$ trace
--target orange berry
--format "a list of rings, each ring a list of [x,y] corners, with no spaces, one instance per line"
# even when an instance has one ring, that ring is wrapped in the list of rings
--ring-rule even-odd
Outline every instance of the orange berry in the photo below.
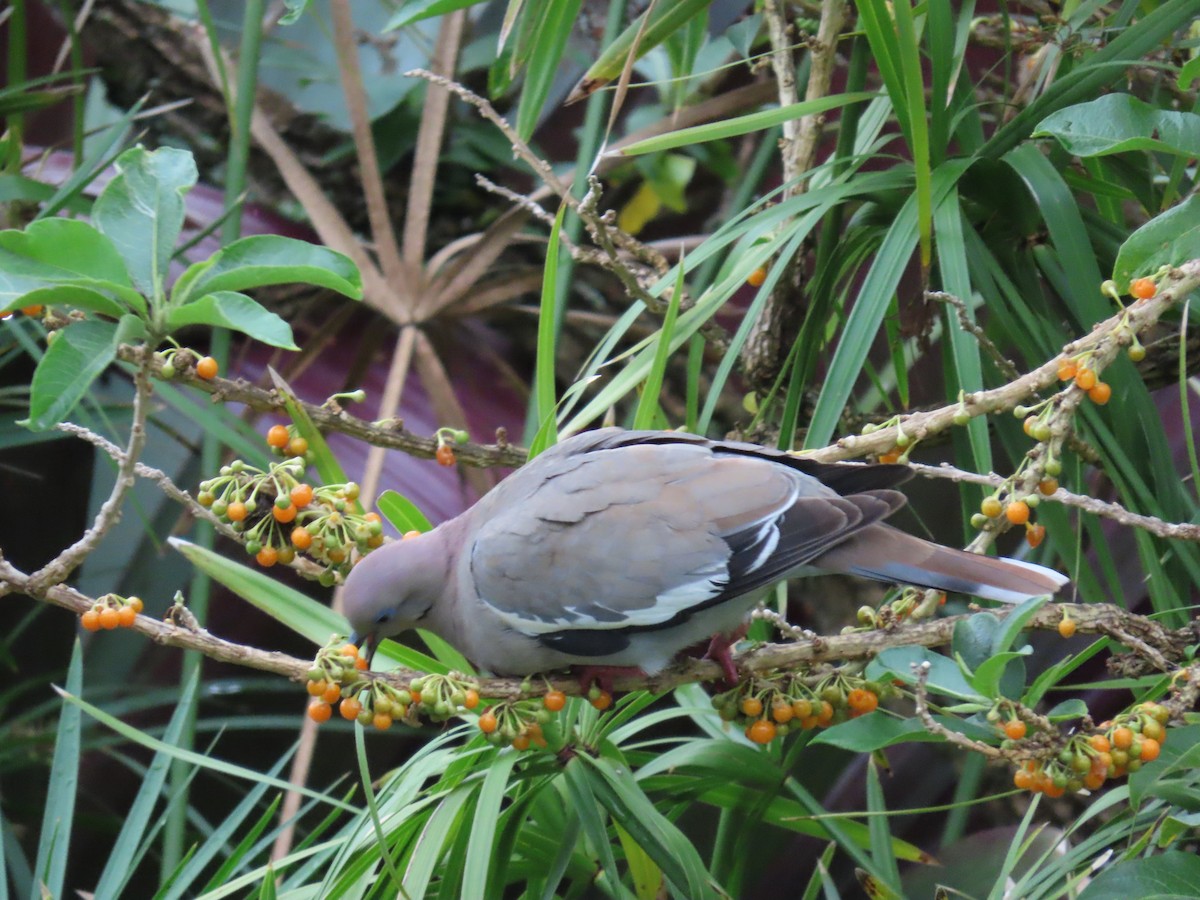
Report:
[[[1088,392],[1089,399],[1097,405],[1105,405],[1111,399],[1112,389],[1110,385],[1099,380]]]
[[[1143,277],[1133,281],[1130,286],[1130,294],[1138,299],[1148,299],[1156,295],[1157,287],[1153,278]]]
[[[801,699],[792,702],[793,714],[795,718],[804,719],[809,718],[812,714],[812,704],[810,700],[805,699]]]
[[[1077,627],[1075,621],[1069,618],[1065,618],[1060,621],[1057,629],[1061,637],[1065,639],[1071,638],[1076,632]]]
[[[546,692],[543,698],[543,704],[545,708],[553,712],[557,712],[563,709],[566,703],[566,696],[562,691],[552,690]]]
[[[298,508],[302,508],[308,505],[313,499],[313,489],[310,485],[304,484],[299,484],[291,489],[289,493],[290,498],[294,506]]]
[[[291,438],[289,430],[287,426],[280,424],[274,424],[268,431],[266,437],[266,441],[269,446],[279,449],[286,447]]]
[[[760,266],[750,273],[747,279],[747,283],[753,287],[760,287],[765,281],[768,273],[766,267]]]
[[[410,690],[410,698],[412,703],[416,704],[421,702],[421,692],[417,690]]]
[[[1006,507],[1005,512],[1006,517],[1011,524],[1018,525],[1024,524],[1029,520],[1030,510],[1025,501],[1018,500],[1012,502]]]
[[[747,697],[742,700],[740,706],[741,710],[744,715],[750,718],[756,718],[763,712],[763,704],[758,698],[752,697]]]
[[[120,627],[132,627],[135,623],[137,614],[131,605],[124,605],[118,611],[118,618]]]
[[[314,681],[311,680],[307,682],[306,689],[309,694],[314,697],[319,697],[323,696],[328,685],[324,680],[319,679]]]
[[[339,647],[338,654],[352,658],[358,657],[360,653],[359,649],[354,643],[347,643]]]
[[[262,567],[270,567],[274,565],[278,562],[279,555],[277,550],[273,547],[269,546],[264,546],[256,556],[256,560]]]
[[[775,722],[782,724],[791,720],[794,716],[792,705],[786,702],[777,702],[772,705],[771,715]]]
[[[339,684],[332,682],[328,682],[321,698],[328,704],[332,704],[338,701],[341,696],[341,689]]]
[[[875,710],[878,705],[878,697],[874,692],[861,688],[857,688],[850,691],[847,697],[847,702],[851,709],[860,714],[868,713]]]
[[[1007,738],[1014,741],[1023,739],[1026,735],[1027,731],[1026,723],[1017,719],[1007,721],[1003,726],[1003,730]]]
[[[375,512],[369,512],[364,514],[363,518],[368,521],[373,522],[383,522],[379,514]]]
[[[377,730],[384,731],[391,727],[393,723],[393,719],[391,715],[383,713],[376,713],[372,720],[372,724]]]
[[[447,467],[455,465],[456,460],[456,456],[452,447],[446,444],[438,446],[435,457],[438,464]]]
[[[1058,376],[1059,380],[1064,382],[1073,380],[1076,376],[1078,372],[1078,368],[1074,360],[1067,359],[1059,363]]]
[[[319,724],[329,720],[332,714],[332,706],[323,700],[315,700],[309,704],[307,711],[308,717]]]
[[[136,614],[142,613],[144,606],[143,600],[136,596],[127,598],[127,602],[130,607],[133,608]]]
[[[613,699],[611,694],[607,691],[601,690],[596,697],[590,700],[591,705],[599,711],[603,711],[607,709],[612,705]]]
[[[112,630],[118,628],[120,623],[118,611],[111,607],[104,607],[99,613],[99,622],[101,627],[106,630]]]
[[[1065,787],[1057,785],[1055,785],[1051,780],[1043,785],[1043,791],[1049,798],[1056,799],[1062,797],[1065,792]]]
[[[210,356],[201,359],[197,362],[195,367],[197,376],[203,380],[211,380],[218,374],[219,366],[216,360]]]
[[[245,503],[239,501],[235,501],[227,505],[226,516],[230,521],[237,522],[243,521],[246,517],[248,512]]]
[[[295,504],[290,504],[282,510],[278,505],[272,504],[272,513],[275,519],[281,523],[289,523],[295,520],[298,511]]]
[[[1046,478],[1039,482],[1038,489],[1040,493],[1046,496],[1052,495],[1058,490],[1059,482],[1054,478]]]
[[[881,464],[894,464],[898,462],[900,457],[900,453],[894,450],[885,453],[878,456],[878,462]]]
[[[515,751],[524,751],[528,749],[530,745],[530,737],[526,734],[520,734],[514,738],[511,745]]]
[[[287,453],[292,457],[303,456],[308,452],[309,446],[308,441],[302,437],[294,437],[289,440],[287,447]]]
[[[1107,775],[1101,771],[1094,771],[1089,773],[1084,777],[1083,782],[1084,786],[1090,790],[1097,790],[1103,785]]]
[[[777,729],[774,723],[765,719],[760,719],[751,724],[746,730],[747,737],[752,741],[759,744],[769,744],[776,736]]]
[[[339,707],[339,711],[342,717],[348,720],[355,720],[363,708],[361,703],[356,697],[347,697],[341,700]]]
[[[43,311],[43,305],[38,304],[35,304],[20,308],[23,315],[30,317],[35,317],[41,315]]]
[[[475,689],[471,688],[465,691],[464,694],[463,706],[468,710],[476,708],[480,702],[480,698],[478,693]]]
[[[1143,736],[1142,743],[1142,748],[1140,756],[1141,761],[1146,762],[1152,761],[1159,756],[1161,749],[1161,745],[1159,741],[1148,737]]]
[[[486,711],[480,715],[477,723],[480,730],[486,734],[490,734],[496,731],[498,724],[496,716],[490,711]]]
[[[1111,742],[1113,747],[1122,750],[1127,750],[1131,745],[1133,741],[1133,732],[1128,728],[1123,726],[1114,729],[1111,735]]]
[[[817,714],[818,724],[822,726],[828,725],[832,721],[834,714],[834,709],[831,703],[825,700],[821,701],[819,710]]]
[[[1087,369],[1080,369],[1075,378],[1075,383],[1078,388],[1084,391],[1089,391],[1097,384],[1097,377],[1094,371]]]
[[[302,551],[308,549],[312,544],[313,539],[311,533],[303,526],[298,526],[293,529],[290,538],[292,545],[297,549]]]
[[[1106,753],[1111,749],[1111,745],[1107,737],[1101,734],[1094,734],[1089,739],[1089,745],[1095,750],[1100,753]]]
[[[360,657],[354,658],[354,668],[359,671],[364,671],[368,669],[369,663],[365,657]]]
[[[81,625],[86,631],[93,632],[100,630],[101,626],[99,611],[90,608],[81,615]]]
[[[1025,790],[1030,789],[1033,783],[1033,777],[1031,773],[1022,768],[1017,770],[1014,774],[1013,779],[1014,784],[1018,789]]]
[[[1029,524],[1026,530],[1026,539],[1030,547],[1036,548],[1044,541],[1046,534],[1046,530],[1044,526],[1039,524]]]

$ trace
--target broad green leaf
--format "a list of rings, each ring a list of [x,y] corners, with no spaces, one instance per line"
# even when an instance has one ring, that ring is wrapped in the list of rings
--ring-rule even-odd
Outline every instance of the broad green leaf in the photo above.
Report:
[[[90,225],[81,221],[57,217],[33,222],[24,231],[10,230],[0,232],[0,313],[35,303],[59,302],[118,316],[131,309],[145,313],[145,300],[131,285],[120,256],[111,241]],[[91,306],[75,302],[67,295],[52,301],[45,296],[30,300],[24,298],[31,292],[69,285],[103,295],[103,300],[93,300]]]
[[[1185,201],[1151,220],[1136,230],[1121,246],[1114,266],[1113,279],[1122,293],[1127,292],[1131,281],[1137,277],[1151,275],[1164,265],[1177,265],[1188,260],[1200,257],[1200,197],[1194,194]]]
[[[238,331],[269,345],[291,350],[300,349],[294,342],[290,325],[276,314],[268,310],[246,295],[231,291],[217,291],[205,295],[183,306],[173,306],[167,314],[167,326],[172,332],[189,325],[207,325],[227,328]]]
[[[1052,137],[1058,140],[1069,153],[1080,157],[1098,156],[1134,150],[1176,154],[1192,157],[1200,143],[1200,115],[1158,108],[1126,93],[1115,93],[1061,109],[1042,120],[1032,133],[1031,137]]]
[[[95,202],[92,214],[93,222],[116,246],[134,286],[153,301],[162,298],[169,264],[184,221],[184,196],[197,182],[197,169],[191,153],[171,148],[163,148],[150,152],[139,146],[123,152],[116,160],[118,175],[109,182]]]
[[[1171,851],[1149,857],[1124,860],[1111,865],[1096,875],[1078,896],[1080,900],[1129,900],[1134,897],[1143,900],[1188,900],[1196,897],[1197,887],[1200,883],[1200,856],[1184,851]]]
[[[129,312],[129,309],[98,290],[76,284],[67,284],[36,289],[21,296],[12,308],[36,305],[46,306],[59,305],[98,313],[114,318],[119,318]],[[0,309],[0,314],[6,311]]]
[[[983,663],[991,655],[1000,626],[1000,619],[991,612],[983,612],[960,619],[955,625],[951,645],[952,652],[960,657],[967,667],[973,670]]]
[[[908,684],[915,684],[916,678],[913,667],[927,661],[931,667],[927,682],[930,691],[965,700],[978,701],[983,699],[965,679],[956,663],[944,656],[923,647],[897,647],[884,650],[869,664],[865,672],[866,677],[872,680],[882,680],[890,678],[898,678]]]
[[[63,421],[87,391],[93,382],[115,357],[118,340],[118,326],[110,321],[86,320],[68,326],[60,331],[57,338],[47,349],[33,376],[28,427],[34,430],[47,429]]]
[[[872,92],[858,92],[830,96],[810,101],[804,101],[778,108],[766,110],[720,121],[693,126],[642,140],[621,148],[621,155],[631,156],[671,149],[694,144],[737,136],[766,129],[797,118],[821,113],[853,103],[870,100],[878,96]]]
[[[59,720],[54,739],[53,753],[40,833],[34,875],[37,882],[44,886],[45,896],[62,898],[70,849],[78,783],[81,742],[81,713],[78,707],[64,703],[60,708]],[[81,644],[77,638],[74,643],[66,680],[66,691],[76,694],[82,693],[83,668]],[[44,896],[40,890],[33,897]]]
[[[257,235],[238,240],[226,246],[207,260],[191,265],[180,277],[172,290],[173,303],[185,304],[191,298],[219,291],[242,291],[263,286],[293,283],[305,283],[327,288],[354,299],[360,299],[362,295],[361,279],[357,268],[347,256],[326,247],[295,239],[274,235]]]
[[[813,738],[812,744],[827,744],[858,753],[870,753],[896,744],[916,742],[945,742],[943,736],[931,734],[917,718],[896,718],[878,710],[867,715],[852,719],[824,730]],[[987,742],[995,736],[993,732],[956,717],[934,716],[935,720],[952,731],[964,734],[977,741]]]
[[[376,502],[376,506],[381,514],[403,534],[413,530],[424,532],[432,530],[432,525],[416,505],[410,500],[393,490],[387,490],[381,494]]]
[[[1002,695],[1016,698],[1024,687],[1023,680],[1023,657],[1032,653],[1032,648],[1027,645],[1023,651],[1008,651],[994,654],[976,668],[970,679],[972,686],[985,697],[996,698]],[[1016,685],[1001,683],[1014,680],[1005,676],[1019,668],[1023,683]],[[1015,688],[1010,692],[1009,687]]]
[[[630,24],[601,54],[583,76],[568,98],[568,103],[584,99],[621,74],[631,54],[639,59],[684,26],[689,20],[706,11],[710,0],[674,0],[674,2],[657,2]]]

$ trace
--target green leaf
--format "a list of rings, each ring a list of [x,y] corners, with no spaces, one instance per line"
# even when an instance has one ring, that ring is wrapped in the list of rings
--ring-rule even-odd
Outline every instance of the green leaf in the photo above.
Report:
[[[1185,201],[1151,220],[1136,230],[1124,243],[1118,252],[1112,277],[1121,293],[1127,292],[1131,281],[1136,277],[1151,275],[1162,265],[1175,265],[1200,256],[1200,196],[1194,194]]]
[[[191,265],[178,279],[172,291],[173,302],[183,304],[193,297],[220,291],[241,291],[264,286],[292,283],[305,283],[327,288],[354,299],[361,299],[362,287],[360,275],[354,263],[346,256],[329,248],[303,241],[275,235],[257,235],[238,240],[226,246],[207,260]]]
[[[661,389],[671,351],[671,341],[684,289],[684,267],[682,257],[677,269],[677,279],[669,301],[668,308],[659,335],[652,364],[634,415],[633,429],[650,429],[658,412]]]
[[[185,326],[198,324],[229,328],[244,333],[253,338],[269,345],[291,350],[300,349],[294,342],[290,325],[276,314],[268,310],[246,295],[230,291],[217,291],[205,295],[185,305],[171,308],[167,316],[167,326],[173,332]]]
[[[169,264],[184,221],[184,196],[197,182],[197,169],[191,153],[171,148],[163,148],[150,152],[139,146],[124,152],[116,160],[117,175],[106,186],[93,205],[92,220],[117,248],[133,284],[140,292],[153,300],[162,299]]]
[[[483,0],[410,0],[401,4],[401,8],[393,14],[384,27],[384,32],[404,27],[419,21],[439,16],[476,5]]]
[[[1032,654],[1032,648],[1027,645],[1022,651],[1008,651],[991,656],[976,668],[970,679],[972,686],[985,697],[996,698],[1002,695],[1016,697],[1024,686],[1023,681],[1024,670],[1023,665],[1023,657]],[[1013,680],[1004,676],[1019,668],[1022,683],[1014,686],[1001,683]],[[1010,668],[1009,663],[1020,662],[1019,666],[1015,665]],[[1007,689],[1012,686],[1016,692]]]
[[[709,5],[709,0],[675,0],[655,3],[627,27],[601,54],[583,76],[568,98],[568,103],[584,99],[621,74],[631,54],[639,59],[680,29],[692,18],[703,13]]]
[[[16,308],[34,305],[50,306],[61,305],[102,314],[114,318],[119,318],[129,312],[128,308],[100,291],[75,284],[40,288],[24,294],[11,308]],[[6,310],[0,310],[1,315]]]
[[[509,777],[517,760],[516,753],[498,755],[488,766],[475,806],[467,849],[465,871],[461,895],[465,897],[483,897],[487,895],[488,878],[495,845],[497,824],[499,820],[503,801],[509,789]]]
[[[982,612],[960,619],[955,625],[951,645],[952,652],[961,658],[968,668],[973,670],[983,663],[991,655],[996,636],[1000,628],[1000,619],[991,612]]]
[[[857,92],[824,97],[816,100],[800,102],[786,106],[681,129],[636,142],[621,148],[620,153],[628,157],[737,136],[766,129],[800,117],[822,113],[854,103],[874,99],[877,95],[872,92]]]
[[[983,699],[966,680],[956,663],[944,656],[922,647],[897,647],[885,650],[872,660],[865,671],[866,677],[872,680],[882,680],[898,678],[908,684],[917,682],[912,666],[926,662],[931,666],[927,684],[930,691],[965,700],[978,701]]]
[[[1200,857],[1185,851],[1171,851],[1154,856],[1121,861],[1105,869],[1090,882],[1079,895],[1079,900],[1128,900],[1135,897],[1141,900],[1167,900],[1174,897],[1183,900],[1196,897],[1196,888],[1200,883]]]
[[[1200,115],[1157,108],[1128,94],[1114,92],[1094,100],[1061,109],[1042,120],[1032,133],[1031,137],[1054,137],[1071,154],[1081,157],[1093,157],[1134,150],[1174,154],[1192,157],[1200,143]]]
[[[515,124],[518,135],[528,142],[539,122],[545,102],[562,68],[563,54],[574,25],[579,16],[581,0],[542,0],[537,9],[529,14],[536,15],[538,31],[531,45],[525,81],[517,111]]]
[[[393,490],[388,490],[381,494],[376,502],[376,506],[381,514],[403,534],[413,530],[424,532],[432,530],[432,525],[420,510],[412,501]]]
[[[45,896],[62,898],[70,848],[78,782],[81,741],[81,714],[78,707],[63,703],[54,740],[54,747],[34,873],[35,879],[44,886]],[[81,642],[75,639],[66,680],[66,691],[81,694],[83,673]]]
[[[107,321],[85,320],[66,327],[60,331],[58,337],[47,349],[33,376],[28,427],[34,430],[45,430],[63,421],[87,391],[92,383],[114,359],[118,342],[118,325]]]
[[[76,220],[57,217],[33,222],[24,231],[10,230],[0,232],[0,313],[31,304],[55,302],[78,306],[118,317],[131,309],[145,313],[146,302],[130,283],[121,258],[111,241],[89,224]],[[91,305],[74,301],[68,293],[51,300],[52,294],[45,294],[35,299],[26,299],[31,292],[57,288],[66,291],[68,286],[101,295],[102,299],[88,301]]]
[[[264,572],[232,561],[212,551],[177,537],[171,537],[168,542],[197,568],[259,609],[265,612],[315,644],[323,646],[333,634],[348,634],[348,624],[345,619],[326,606],[290,587]]]
[[[827,744],[857,753],[869,753],[898,744],[916,742],[940,743],[945,741],[944,737],[930,733],[921,722],[914,718],[896,718],[880,711],[876,711],[867,715],[852,719],[824,730],[812,739],[813,744]],[[956,717],[934,716],[935,720],[950,730],[963,734],[977,741],[988,742],[995,736],[993,732]]]
[[[557,432],[554,427],[554,419],[557,402],[555,395],[555,366],[557,335],[555,326],[560,244],[566,205],[561,204],[557,213],[550,234],[544,271],[538,323],[533,399],[534,403],[534,421],[540,424],[536,439],[530,442],[529,455],[531,459],[543,450],[557,442]]]

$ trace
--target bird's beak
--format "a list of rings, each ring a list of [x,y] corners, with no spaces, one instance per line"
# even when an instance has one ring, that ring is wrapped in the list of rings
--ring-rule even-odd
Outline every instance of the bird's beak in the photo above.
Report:
[[[366,659],[369,667],[378,644],[378,637],[376,633],[372,632],[361,635],[357,632],[353,632],[349,638],[349,642],[359,647],[360,657]]]

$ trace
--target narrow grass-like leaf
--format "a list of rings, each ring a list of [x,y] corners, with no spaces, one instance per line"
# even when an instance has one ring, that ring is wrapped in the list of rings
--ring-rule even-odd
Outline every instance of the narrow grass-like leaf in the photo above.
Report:
[[[340,463],[329,447],[324,436],[314,423],[291,386],[273,367],[268,367],[268,374],[275,389],[284,399],[285,409],[295,425],[298,435],[308,441],[308,452],[312,454],[313,463],[324,484],[346,484],[349,479]],[[356,512],[362,512],[361,500],[357,499],[352,502],[351,507]]]
[[[41,900],[42,896],[63,897],[66,872],[70,851],[78,782],[82,724],[80,708],[65,702],[61,707],[58,725],[55,735],[54,749],[34,871],[35,883],[32,888],[29,900]],[[75,639],[66,680],[66,691],[76,695],[82,692],[83,668],[81,643]]]
[[[203,888],[201,893],[206,893],[226,883],[239,868],[253,844],[267,828],[275,817],[281,798],[277,795],[261,813],[242,838],[223,858],[220,865]]]
[[[576,756],[568,761],[563,770],[565,784],[571,807],[578,815],[584,833],[593,850],[598,856],[602,874],[607,874],[610,880],[615,882],[620,879],[605,825],[605,814],[593,791],[595,777],[581,760],[581,756]]]
[[[528,60],[525,81],[517,111],[516,129],[519,136],[527,141],[532,137],[553,83],[561,68],[563,53],[580,9],[582,0],[542,0],[536,13],[539,24],[539,32]]]
[[[415,530],[425,532],[432,530],[433,526],[421,511],[412,501],[395,491],[390,489],[383,492],[376,501],[376,506],[381,514],[402,534]]]
[[[634,415],[633,429],[650,429],[658,412],[660,395],[667,364],[670,356],[671,342],[684,288],[684,267],[682,257],[677,268],[677,278],[660,331],[653,361]]]
[[[96,897],[121,896],[133,872],[130,863],[138,858],[138,851],[146,838],[146,829],[170,769],[171,757],[161,752],[155,755],[143,778],[133,803],[126,814],[119,834],[95,889]],[[163,735],[164,743],[176,745],[191,712],[190,707],[195,703],[199,672],[194,670],[191,676],[181,687],[176,708]]]
[[[468,841],[462,891],[463,897],[483,897],[487,894],[497,826],[503,802],[509,788],[509,778],[517,759],[515,752],[497,756],[488,767],[476,802]]]
[[[538,322],[534,391],[535,410],[534,421],[538,423],[540,428],[553,420],[556,406],[555,378],[556,336],[554,324],[560,250],[561,231],[567,207],[562,203],[556,215],[548,242]],[[556,442],[557,434],[552,428],[538,434],[540,441],[536,447],[532,441],[530,447],[530,457]]]
[[[622,147],[619,153],[628,157],[668,150],[710,141],[725,139],[767,129],[785,122],[806,116],[820,114],[855,103],[863,102],[875,98],[876,94],[872,92],[858,92],[829,96],[809,101],[804,101],[778,108],[766,110],[733,118],[685,128],[652,137]]]
[[[446,843],[461,826],[460,815],[464,806],[474,793],[477,785],[471,784],[453,790],[440,801],[430,816],[416,843],[404,873],[402,889],[408,897],[427,897],[427,890],[434,873],[435,866],[443,854]]]

